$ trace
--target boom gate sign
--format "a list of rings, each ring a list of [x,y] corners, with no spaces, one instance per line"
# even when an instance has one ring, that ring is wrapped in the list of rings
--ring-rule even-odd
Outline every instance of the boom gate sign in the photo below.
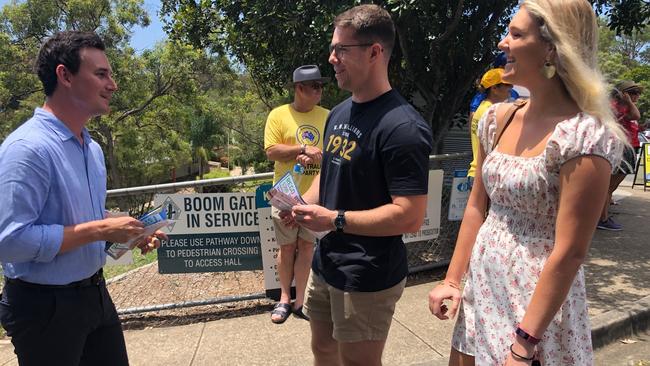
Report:
[[[175,222],[162,230],[168,234],[169,240],[163,240],[158,252],[159,273],[218,272],[229,271],[258,270],[262,268],[259,228],[259,220],[254,193],[221,193],[217,194],[186,194],[156,195],[154,201],[156,205],[164,205],[167,210],[168,218]]]
[[[279,277],[276,264],[279,248],[276,242],[271,215],[271,209],[264,195],[270,188],[270,184],[263,184],[253,193],[177,194],[156,194],[153,200],[156,206],[163,205],[172,224],[162,229],[168,234],[169,240],[162,240],[158,253],[158,267],[161,274],[264,270],[265,286],[270,297],[279,290]],[[404,235],[404,242],[427,240],[437,237],[440,230],[440,200],[442,181],[442,171],[431,171],[429,178],[429,199],[425,223],[418,233]]]

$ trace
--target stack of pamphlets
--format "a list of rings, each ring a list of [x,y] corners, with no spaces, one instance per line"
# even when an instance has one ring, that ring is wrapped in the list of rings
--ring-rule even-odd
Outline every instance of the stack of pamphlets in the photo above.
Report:
[[[267,196],[271,205],[281,211],[290,211],[296,205],[303,205],[307,204],[302,198],[295,182],[289,171],[283,176],[281,177],[271,189],[267,192]],[[329,231],[317,232],[308,229],[316,238],[320,239],[329,233]]]
[[[128,251],[133,249],[138,242],[143,239],[154,234],[158,230],[172,223],[174,221],[167,219],[167,211],[161,206],[159,206],[141,216],[138,220],[144,224],[144,232],[143,234],[124,243],[115,243],[107,242],[106,245],[105,252],[113,258],[118,259]]]

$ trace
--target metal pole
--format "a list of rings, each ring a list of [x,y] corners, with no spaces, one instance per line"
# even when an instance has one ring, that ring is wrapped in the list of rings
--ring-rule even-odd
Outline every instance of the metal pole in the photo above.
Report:
[[[107,196],[112,198],[116,197],[148,193],[167,191],[173,191],[185,188],[194,187],[199,187],[213,185],[222,185],[243,183],[248,181],[273,179],[273,173],[262,173],[253,175],[243,176],[218,178],[206,179],[173,183],[169,183],[145,186],[125,188],[115,189],[107,191]]]
[[[206,179],[174,183],[170,183],[135,187],[114,189],[107,191],[107,197],[116,197],[147,193],[178,190],[183,188],[209,186],[212,185],[221,185],[236,184],[250,181],[272,179],[274,174],[270,172],[268,173],[263,173],[233,177]],[[436,161],[451,160],[471,156],[471,152],[435,155],[429,157],[430,162]]]
[[[128,308],[126,309],[117,310],[118,315],[127,315],[141,313],[175,309],[217,304],[260,299],[266,298],[265,293],[254,294],[239,296],[233,296],[209,299],[203,300],[182,302],[148,306]]]
[[[128,315],[142,313],[193,307],[227,303],[254,300],[266,299],[266,293],[256,293],[254,294],[244,295],[215,298],[203,300],[163,304],[122,309],[117,310],[118,315]],[[447,267],[450,261],[445,261],[426,264],[409,268],[408,274],[412,274],[429,270],[439,269]]]

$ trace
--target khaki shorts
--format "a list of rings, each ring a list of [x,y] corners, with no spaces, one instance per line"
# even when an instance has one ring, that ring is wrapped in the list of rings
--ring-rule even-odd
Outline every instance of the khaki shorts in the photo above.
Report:
[[[333,338],[340,342],[352,342],[386,340],[389,332],[396,304],[405,289],[406,278],[396,285],[390,288],[375,292],[345,292],[329,285],[312,270],[308,281],[304,309],[309,316],[314,320],[333,323]]]
[[[315,238],[313,234],[303,227],[299,226],[295,228],[288,227],[283,224],[279,216],[280,211],[276,208],[272,206],[272,216],[276,238],[278,245],[296,244],[298,237],[308,242],[313,243],[315,242]]]

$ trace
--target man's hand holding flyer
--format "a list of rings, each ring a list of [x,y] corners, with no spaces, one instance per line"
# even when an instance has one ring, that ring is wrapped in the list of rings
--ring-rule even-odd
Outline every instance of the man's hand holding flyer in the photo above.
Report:
[[[144,225],[145,230],[143,234],[124,243],[114,243],[108,242],[106,243],[105,252],[114,259],[119,259],[125,252],[133,249],[139,241],[154,234],[158,230],[172,223],[172,220],[167,219],[167,214],[165,209],[161,207],[157,207],[141,216],[139,219]]]
[[[267,192],[270,204],[281,211],[290,211],[296,205],[303,205],[307,204],[301,196],[296,184],[289,171]],[[316,238],[320,239],[326,235],[329,231],[317,232],[307,229],[308,230],[313,233]]]

